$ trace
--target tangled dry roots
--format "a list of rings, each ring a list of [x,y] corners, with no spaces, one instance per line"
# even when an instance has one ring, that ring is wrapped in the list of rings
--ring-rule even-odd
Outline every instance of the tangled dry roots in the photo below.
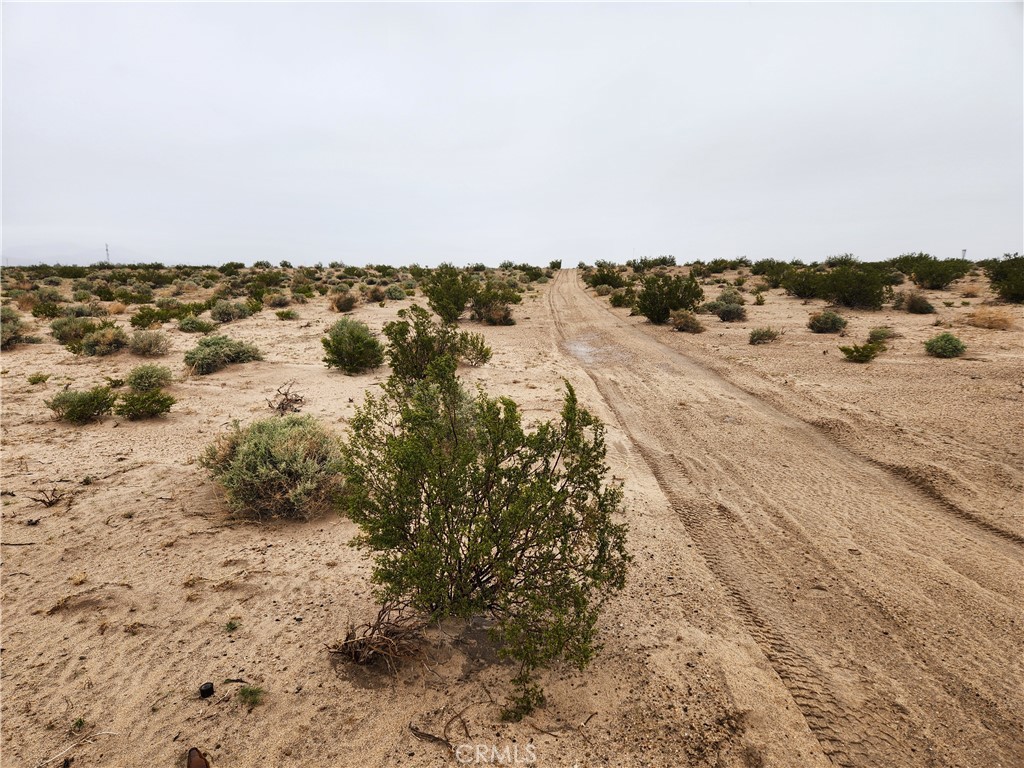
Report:
[[[419,653],[424,623],[420,617],[409,611],[406,605],[390,603],[382,607],[374,621],[358,625],[350,625],[344,639],[328,649],[330,653],[338,655],[347,660],[362,665],[369,665],[382,661],[393,671],[398,661],[414,657]]]

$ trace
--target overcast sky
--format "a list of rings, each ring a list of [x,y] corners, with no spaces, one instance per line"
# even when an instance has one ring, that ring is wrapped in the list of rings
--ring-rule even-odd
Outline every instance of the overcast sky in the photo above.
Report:
[[[847,251],[869,261],[915,251],[982,259],[1024,249],[1024,58],[1022,4],[720,4],[628,5],[21,4],[3,4],[3,261],[99,261],[108,242],[112,259],[194,263],[277,261],[409,264],[586,261],[672,253],[679,261],[739,256],[812,260]]]

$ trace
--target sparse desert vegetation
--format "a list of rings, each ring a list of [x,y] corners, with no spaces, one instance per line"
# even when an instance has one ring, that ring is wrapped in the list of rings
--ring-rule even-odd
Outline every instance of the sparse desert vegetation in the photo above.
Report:
[[[865,760],[910,766],[926,752],[944,764],[1005,764],[1019,743],[1013,610],[1020,598],[1014,549],[1024,532],[1015,510],[1022,476],[1018,335],[1024,307],[1012,301],[1013,257],[964,268],[920,255],[869,265],[844,254],[812,264],[726,259],[688,264],[657,256],[563,270],[511,263],[463,268],[245,265],[48,267],[4,270],[4,490],[5,622],[4,751],[32,766],[63,748],[70,722],[78,741],[100,732],[190,733],[223,763],[247,764],[268,754],[282,764],[339,762],[338,722],[374,763],[433,764],[468,731],[534,744],[552,765],[591,755],[595,764],[799,765],[836,756],[825,733],[864,747]],[[839,702],[862,701],[855,718],[838,705],[817,721],[797,673]],[[154,736],[142,762],[169,764],[181,758],[179,743]],[[951,710],[964,735],[871,741],[882,732],[945,734]],[[891,689],[936,707],[890,707]],[[872,669],[871,678],[850,684],[844,670],[851,663]],[[906,310],[915,291],[934,311],[920,316]],[[936,661],[944,658],[942,682],[917,673]],[[123,687],[125,658],[141,660]],[[198,687],[209,679],[218,693],[201,700]],[[949,575],[967,568],[987,585]]]

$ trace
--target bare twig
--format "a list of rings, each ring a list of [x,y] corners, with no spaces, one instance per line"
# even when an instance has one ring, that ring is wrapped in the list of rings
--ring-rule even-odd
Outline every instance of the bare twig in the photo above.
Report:
[[[36,542],[25,542],[21,543],[5,542],[0,542],[0,545],[5,546],[33,546],[37,544]]]
[[[293,380],[286,383],[277,389],[275,396],[266,400],[268,407],[280,414],[284,414],[301,411],[301,407],[304,402],[304,396],[291,390],[298,383]]]
[[[31,500],[41,504],[47,508],[52,507],[58,503],[64,498],[65,494],[54,486],[51,489],[42,491],[38,497],[32,496],[27,497]]]
[[[409,728],[415,737],[421,740],[440,745],[446,748],[450,754],[454,754],[455,750],[454,746],[447,740],[419,729],[410,722]]]
[[[106,735],[119,735],[114,732],[101,731],[93,734],[67,747],[60,752],[53,756],[44,760],[36,765],[35,768],[42,768],[48,764],[53,762],[71,750],[82,745],[92,743],[96,737]]]

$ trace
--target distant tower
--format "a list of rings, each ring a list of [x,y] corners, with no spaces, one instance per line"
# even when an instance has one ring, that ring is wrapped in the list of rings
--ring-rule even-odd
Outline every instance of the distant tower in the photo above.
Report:
[[[962,249],[962,258],[965,259],[966,259],[966,254],[967,250],[966,249]]]

